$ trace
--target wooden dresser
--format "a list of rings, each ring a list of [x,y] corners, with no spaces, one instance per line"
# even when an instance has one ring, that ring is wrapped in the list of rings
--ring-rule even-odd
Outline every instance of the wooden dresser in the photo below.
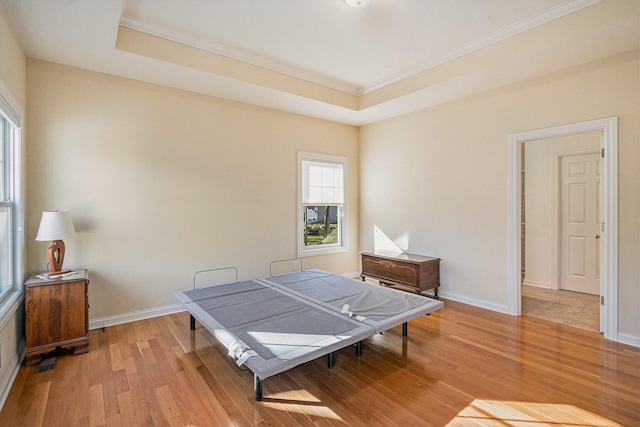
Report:
[[[59,347],[74,350],[74,354],[87,353],[89,348],[88,311],[88,271],[80,268],[75,274],[57,279],[40,279],[33,275],[25,284],[26,290],[26,366],[40,363],[42,355],[52,351]]]
[[[440,258],[404,253],[399,253],[379,250],[377,251],[366,251],[360,253],[361,257],[362,271],[360,275],[363,281],[368,277],[374,278],[379,280],[381,284],[396,286],[419,293],[430,289],[434,290],[435,299],[438,297],[438,287],[440,286],[439,273],[439,266]]]

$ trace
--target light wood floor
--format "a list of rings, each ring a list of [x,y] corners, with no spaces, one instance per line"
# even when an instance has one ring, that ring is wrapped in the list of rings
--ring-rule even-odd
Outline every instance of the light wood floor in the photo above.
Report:
[[[89,354],[59,356],[55,370],[35,374],[35,367],[21,367],[0,416],[0,426],[234,426],[332,425],[345,426],[438,426],[453,425],[530,426],[557,425],[640,426],[640,349],[603,340],[599,334],[529,317],[516,318],[445,300],[445,309],[409,323],[409,338],[403,338],[399,327],[365,340],[362,357],[357,359],[351,347],[337,352],[335,369],[327,369],[325,357],[264,380],[264,401],[253,402],[251,373],[238,370],[204,327],[190,333],[188,315],[183,313],[91,331]]]

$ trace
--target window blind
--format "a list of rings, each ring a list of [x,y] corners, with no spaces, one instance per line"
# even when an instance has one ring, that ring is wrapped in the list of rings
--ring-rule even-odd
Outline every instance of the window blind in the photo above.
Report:
[[[323,205],[342,205],[344,202],[344,172],[342,164],[304,160],[302,162],[302,203],[306,204]]]

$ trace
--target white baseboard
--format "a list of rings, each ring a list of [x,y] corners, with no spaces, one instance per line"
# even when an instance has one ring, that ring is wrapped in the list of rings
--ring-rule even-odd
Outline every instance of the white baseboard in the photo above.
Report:
[[[116,315],[103,317],[90,320],[89,325],[89,330],[97,329],[142,320],[153,318],[185,311],[184,307],[178,303],[170,305],[154,308]]]
[[[25,339],[21,340],[19,348],[12,360],[11,359],[10,365],[7,371],[7,375],[1,380],[0,385],[0,410],[2,410],[10,391],[13,384],[18,373],[23,359],[26,353],[26,344]]]
[[[523,281],[523,285],[526,285],[541,288],[550,289],[554,289],[551,285],[550,283],[537,281],[533,280],[530,280],[526,278]]]
[[[629,334],[623,333],[618,333],[617,340],[617,342],[635,347],[640,348],[640,336],[636,335]]]
[[[491,302],[486,301],[462,296],[450,293],[445,291],[439,290],[438,295],[440,297],[454,301],[459,302],[481,308],[505,314],[509,314],[507,304],[498,304]]]
[[[508,314],[508,306],[506,305],[495,304],[495,303],[477,299],[465,297],[458,295],[439,290],[438,295],[440,297],[454,301],[459,302],[478,307],[501,313]],[[341,275],[350,278],[358,278],[360,275],[360,273],[350,273]],[[433,291],[426,291],[427,295],[433,296]]]

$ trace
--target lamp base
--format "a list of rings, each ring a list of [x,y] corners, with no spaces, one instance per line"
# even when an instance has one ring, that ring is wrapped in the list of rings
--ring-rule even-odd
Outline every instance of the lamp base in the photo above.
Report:
[[[54,240],[51,245],[48,249],[48,254],[49,266],[51,273],[56,274],[61,274],[64,259],[65,251],[65,243],[61,240]]]

